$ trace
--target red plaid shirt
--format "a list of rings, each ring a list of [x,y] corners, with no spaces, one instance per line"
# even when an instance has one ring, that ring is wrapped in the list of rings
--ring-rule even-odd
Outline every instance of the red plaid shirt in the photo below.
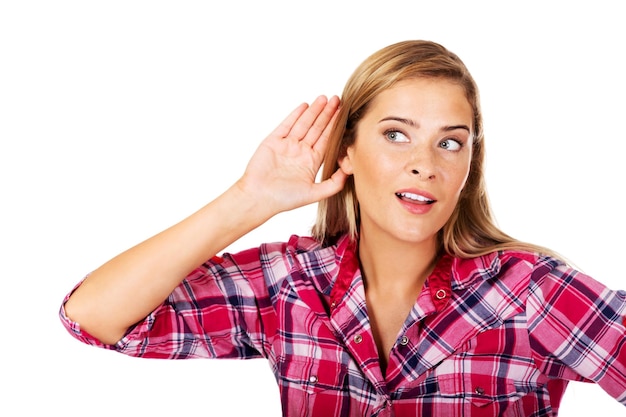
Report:
[[[104,345],[81,330],[61,312],[61,318],[70,333],[83,342],[139,357],[176,359],[193,358],[266,358],[274,371],[281,393],[284,416],[512,416],[555,416],[568,380],[593,381],[626,406],[626,293],[611,290],[554,259],[521,252],[501,252],[471,259],[442,257],[405,322],[390,353],[386,377],[382,375],[366,307],[365,294],[354,246],[344,236],[336,245],[324,248],[311,238],[293,237],[286,243],[276,243],[210,260],[190,274],[159,308],[134,327],[115,345]]]

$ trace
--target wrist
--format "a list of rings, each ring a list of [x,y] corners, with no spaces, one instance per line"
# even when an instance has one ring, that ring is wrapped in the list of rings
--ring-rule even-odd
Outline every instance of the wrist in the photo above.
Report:
[[[278,213],[278,210],[274,210],[270,201],[266,198],[262,197],[258,191],[256,192],[246,189],[239,180],[229,188],[213,202],[217,207],[220,212],[219,218],[223,220],[223,227],[233,231],[239,231],[239,235],[241,236],[261,225]]]

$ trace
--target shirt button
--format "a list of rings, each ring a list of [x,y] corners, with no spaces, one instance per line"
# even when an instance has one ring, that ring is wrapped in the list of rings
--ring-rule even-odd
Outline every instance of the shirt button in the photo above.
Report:
[[[313,375],[309,377],[309,381],[312,385],[313,384],[317,383],[318,379],[317,376]]]
[[[441,289],[436,292],[435,297],[437,300],[441,300],[446,298],[447,296],[447,294],[445,290]]]
[[[404,337],[403,335],[400,341],[400,343],[402,346],[406,346],[409,342],[409,338],[405,335]]]
[[[479,395],[483,395],[485,392],[485,390],[481,387],[480,386],[475,388],[475,393]]]
[[[353,341],[357,344],[361,343],[363,339],[361,335],[360,334],[356,334],[358,335],[355,335]]]
[[[333,301],[330,305],[331,309],[334,309],[336,306],[336,302]]]

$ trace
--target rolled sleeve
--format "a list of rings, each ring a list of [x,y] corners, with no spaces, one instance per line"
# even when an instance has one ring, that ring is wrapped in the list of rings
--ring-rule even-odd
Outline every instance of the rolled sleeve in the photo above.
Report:
[[[114,345],[105,344],[82,329],[80,325],[67,316],[64,305],[81,282],[65,297],[59,313],[62,324],[71,335],[83,343],[137,357],[172,359],[203,358],[237,358],[244,359],[262,357],[265,338],[262,314],[269,315],[274,313],[272,308],[261,311],[260,306],[268,303],[261,300],[269,298],[257,249],[236,254],[238,264],[230,254],[213,258],[190,273],[162,304],[141,321],[132,326],[124,336]],[[250,279],[263,281],[251,283]]]

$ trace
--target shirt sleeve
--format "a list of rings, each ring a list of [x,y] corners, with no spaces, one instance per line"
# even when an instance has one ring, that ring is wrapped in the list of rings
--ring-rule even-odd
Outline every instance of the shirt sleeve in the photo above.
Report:
[[[553,259],[547,258],[538,263],[531,278],[527,303],[527,316],[530,341],[535,357],[535,361],[542,372],[550,377],[573,380],[583,380],[596,382],[609,394],[626,406],[626,292],[612,290],[588,276],[564,265]]]
[[[84,343],[137,357],[172,359],[203,358],[234,358],[247,359],[267,356],[275,328],[275,311],[270,300],[265,279],[264,263],[260,258],[260,249],[256,248],[233,255],[226,254],[222,257],[214,257],[189,274],[167,299],[143,320],[131,327],[124,337],[114,345],[106,345],[83,330],[65,314],[64,306],[71,293],[66,296],[60,310],[61,321],[70,334]],[[282,250],[275,248],[274,257],[273,263],[280,262]]]

